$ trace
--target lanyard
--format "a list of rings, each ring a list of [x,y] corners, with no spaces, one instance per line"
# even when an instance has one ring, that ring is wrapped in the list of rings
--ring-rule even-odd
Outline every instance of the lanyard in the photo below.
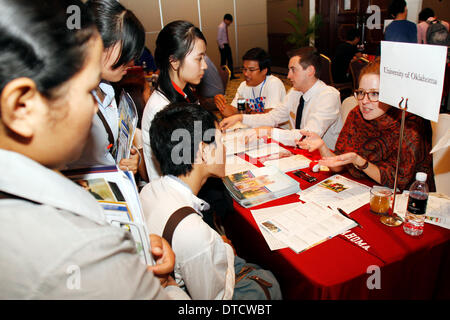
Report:
[[[262,96],[261,98],[262,91],[264,87],[267,77],[264,80],[260,89],[260,93],[259,95],[260,101],[262,108],[260,109],[264,110],[265,104],[263,101]],[[258,104],[258,100],[256,99],[253,87],[252,88],[252,92],[255,103]]]
[[[187,102],[190,102],[187,95],[180,87],[176,85],[176,83],[172,81],[172,84],[175,90],[181,95],[182,95]]]

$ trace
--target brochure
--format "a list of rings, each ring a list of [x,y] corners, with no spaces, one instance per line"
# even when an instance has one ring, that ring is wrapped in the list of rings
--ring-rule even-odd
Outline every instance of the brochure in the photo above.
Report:
[[[279,211],[271,216],[260,222],[259,225],[278,240],[288,245],[291,249],[297,253],[304,251],[358,225],[353,221],[333,210],[313,202],[304,203],[300,203],[296,206],[286,211]]]
[[[229,175],[223,178],[224,183],[233,198],[242,206],[248,208],[268,201],[295,193],[300,190],[299,183],[275,167],[263,167]]]
[[[117,165],[122,159],[130,157],[130,152],[133,142],[134,135],[136,130],[138,120],[138,116],[136,107],[132,99],[129,94],[122,90],[118,107],[119,119],[119,129],[118,140],[113,151],[113,155],[116,160]]]
[[[150,254],[149,234],[146,227],[137,189],[133,174],[129,172],[122,171],[115,166],[103,166],[65,171],[62,173],[73,181],[77,183],[92,194],[104,210],[105,218],[111,225],[126,229],[130,232],[135,242],[137,251],[143,263],[150,265],[154,264]]]

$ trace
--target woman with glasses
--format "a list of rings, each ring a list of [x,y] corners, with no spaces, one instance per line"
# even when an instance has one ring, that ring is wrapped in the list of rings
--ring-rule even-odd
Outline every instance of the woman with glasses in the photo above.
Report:
[[[347,169],[353,177],[361,179],[369,177],[377,183],[393,188],[399,140],[401,117],[401,111],[379,101],[380,67],[380,61],[376,60],[364,68],[361,72],[359,80],[359,87],[355,92],[355,96],[358,101],[358,106],[351,110],[339,136],[333,153],[316,133],[301,130],[302,134],[307,137],[297,144],[302,148],[311,151],[318,149],[322,157],[319,164],[328,166],[332,171],[337,172]],[[432,160],[430,153],[431,147],[431,127],[429,122],[417,116],[407,113],[405,121],[405,130],[398,176],[398,189],[407,189],[414,180],[415,173],[420,171],[427,173],[430,190],[435,190]]]

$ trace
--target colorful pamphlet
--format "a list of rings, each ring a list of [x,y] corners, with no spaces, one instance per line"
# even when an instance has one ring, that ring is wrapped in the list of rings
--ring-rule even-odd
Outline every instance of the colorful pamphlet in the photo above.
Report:
[[[300,189],[298,182],[275,167],[263,167],[226,176],[223,180],[225,185],[232,196],[238,203],[244,207],[250,207],[298,192]]]
[[[67,177],[85,189],[90,192],[104,210],[105,218],[111,225],[126,229],[130,232],[135,242],[137,252],[143,263],[150,265],[154,264],[153,260],[150,255],[149,234],[146,227],[138,192],[133,174],[127,171],[122,171],[115,166],[102,166],[89,168],[72,170],[63,172]]]

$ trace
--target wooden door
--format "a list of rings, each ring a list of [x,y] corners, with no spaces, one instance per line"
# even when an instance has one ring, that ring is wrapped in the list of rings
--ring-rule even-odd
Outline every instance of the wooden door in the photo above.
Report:
[[[322,15],[322,26],[319,32],[316,41],[316,46],[320,51],[331,58],[334,54],[336,46],[340,42],[345,41],[346,31],[353,27],[358,29],[361,38],[360,45],[363,45],[363,49],[364,53],[373,54],[377,54],[380,41],[383,39],[384,20],[387,19],[388,14],[387,10],[391,0],[316,0],[316,14]],[[378,6],[380,14],[379,25],[372,29],[367,28],[368,21],[372,28],[374,20],[373,11],[367,12],[369,5],[374,6]]]

